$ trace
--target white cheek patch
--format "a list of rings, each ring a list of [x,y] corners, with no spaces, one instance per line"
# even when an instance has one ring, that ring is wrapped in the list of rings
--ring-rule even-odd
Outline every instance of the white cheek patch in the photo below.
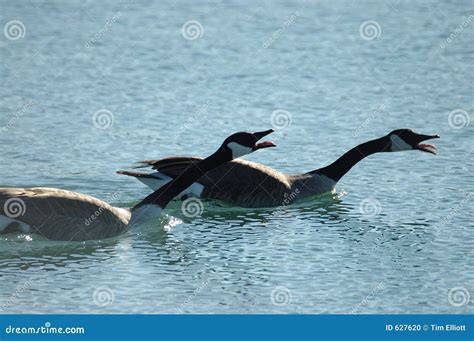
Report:
[[[252,149],[249,147],[244,146],[235,142],[231,142],[226,145],[231,149],[232,153],[234,159],[244,155],[248,154],[252,152]]]
[[[396,135],[392,135],[390,136],[391,142],[391,150],[392,152],[401,151],[411,150],[413,149],[411,145],[408,144],[402,139],[398,136]]]

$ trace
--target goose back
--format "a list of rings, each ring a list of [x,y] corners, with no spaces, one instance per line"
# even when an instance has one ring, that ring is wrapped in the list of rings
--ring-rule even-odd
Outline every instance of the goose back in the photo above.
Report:
[[[0,214],[10,218],[20,223],[28,225],[32,233],[36,233],[49,239],[62,240],[86,240],[107,238],[116,235],[125,230],[130,219],[131,214],[129,210],[113,207],[105,202],[90,196],[65,190],[52,188],[0,188]]]

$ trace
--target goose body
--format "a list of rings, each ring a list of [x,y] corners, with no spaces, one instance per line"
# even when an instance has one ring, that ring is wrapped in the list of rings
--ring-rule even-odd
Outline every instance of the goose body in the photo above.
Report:
[[[335,182],[324,175],[313,175],[309,174],[289,175],[278,171],[259,163],[238,159],[210,171],[200,178],[193,185],[178,195],[177,199],[183,200],[189,197],[212,199],[243,207],[273,207],[282,205],[283,201],[293,200],[330,191],[335,188]],[[146,173],[121,171],[117,173],[135,177],[143,183],[153,189],[157,189],[164,185],[183,172],[188,167],[202,159],[198,157],[171,157],[156,161],[152,160],[143,161],[143,167],[149,166],[158,171],[153,173]]]
[[[130,223],[131,215],[131,209],[114,207],[103,201],[88,195],[56,188],[0,188],[0,227],[0,231],[5,233],[10,231],[14,232],[16,227],[20,232],[39,234],[49,239],[58,240],[74,240],[72,241],[108,238],[119,234],[125,230]]]
[[[38,234],[53,240],[78,241],[109,238],[118,235],[135,223],[142,220],[148,220],[158,217],[165,206],[177,195],[191,185],[206,172],[235,158],[258,149],[275,146],[271,142],[255,143],[262,137],[273,131],[250,133],[237,133],[229,136],[215,153],[190,167],[174,179],[152,193],[135,206],[131,208],[121,208],[115,207],[103,201],[88,195],[56,188],[0,188],[0,233],[21,232]]]
[[[235,160],[212,170],[197,180],[193,186],[182,192],[177,198],[182,199],[191,196],[202,198],[220,200],[227,203],[243,207],[274,207],[283,205],[309,197],[333,191],[337,183],[351,168],[365,157],[378,152],[391,152],[416,149],[435,153],[434,145],[420,144],[420,142],[437,136],[417,134],[407,129],[401,129],[392,132],[384,137],[363,143],[350,150],[328,166],[304,173],[293,175],[283,173],[259,163],[241,160]],[[149,167],[157,171],[153,173],[119,171],[118,173],[135,177],[148,186],[155,190],[169,182],[201,159],[197,157],[172,157],[159,160],[144,160],[138,168]]]

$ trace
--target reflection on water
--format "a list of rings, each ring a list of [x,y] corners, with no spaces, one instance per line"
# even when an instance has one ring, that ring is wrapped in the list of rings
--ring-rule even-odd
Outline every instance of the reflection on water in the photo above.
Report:
[[[71,243],[46,241],[34,236],[28,241],[24,235],[5,235],[0,254],[3,278],[2,295],[7,298],[3,310],[9,312],[32,311],[72,311],[64,297],[80,299],[80,304],[71,309],[78,312],[101,311],[101,307],[92,297],[97,290],[110,290],[114,302],[107,306],[107,311],[168,312],[172,313],[224,311],[273,312],[275,305],[272,300],[272,293],[290,299],[293,303],[277,307],[281,311],[316,312],[330,312],[377,311],[377,305],[387,307],[376,299],[370,306],[360,306],[360,301],[375,290],[388,295],[409,289],[391,286],[399,271],[415,282],[429,275],[423,269],[428,261],[434,264],[435,259],[420,259],[425,247],[436,239],[427,222],[413,221],[402,223],[388,222],[382,214],[374,220],[355,214],[359,208],[341,199],[326,197],[307,201],[279,209],[249,209],[224,207],[219,203],[206,201],[203,215],[187,222],[180,214],[179,205],[175,203],[161,220],[136,227],[123,235],[109,240]],[[370,284],[360,288],[357,282],[361,277]],[[394,306],[387,309],[399,313],[405,308]],[[350,303],[346,306],[335,304],[342,301]],[[289,290],[282,293],[273,290]]]
[[[207,155],[230,131],[270,129],[273,110],[288,110],[292,122],[273,134],[278,149],[257,152],[246,157],[289,173],[305,172],[324,166],[356,144],[387,134],[392,129],[410,127],[422,133],[440,133],[439,156],[418,152],[383,153],[371,156],[353,168],[339,184],[336,193],[273,209],[242,209],[206,200],[202,215],[188,219],[175,202],[161,219],[142,225],[110,240],[69,243],[48,241],[32,235],[7,235],[0,238],[0,312],[171,312],[242,313],[246,312],[349,313],[459,313],[472,311],[472,304],[450,304],[449,289],[461,287],[474,294],[473,193],[472,123],[457,128],[447,119],[450,112],[460,107],[472,116],[472,82],[471,75],[473,36],[467,28],[445,47],[439,46],[472,12],[468,3],[400,2],[388,4],[309,2],[299,16],[266,48],[262,47],[301,3],[226,4],[140,3],[102,2],[67,3],[2,2],[2,16],[23,21],[28,32],[20,41],[1,40],[3,72],[0,93],[0,146],[8,146],[2,155],[0,186],[21,187],[41,186],[66,188],[113,201],[117,206],[128,207],[150,192],[139,182],[114,174],[136,161],[176,155]],[[191,41],[183,38],[180,29],[185,20],[198,19],[205,29],[202,38]],[[358,31],[362,21],[377,20],[382,30],[378,39],[364,40]],[[102,108],[111,111],[114,122],[104,129],[94,125],[93,114]],[[123,14],[93,45],[84,46],[118,10]],[[74,23],[66,31],[63,22]]]

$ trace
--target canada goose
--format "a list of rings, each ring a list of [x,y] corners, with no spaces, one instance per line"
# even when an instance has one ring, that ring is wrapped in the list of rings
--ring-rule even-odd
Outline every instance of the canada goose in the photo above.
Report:
[[[430,153],[436,154],[436,146],[428,144],[421,144],[422,141],[440,137],[436,135],[426,135],[418,134],[408,129],[399,129],[391,132],[386,136],[363,143],[348,151],[333,163],[325,167],[302,174],[292,175],[285,174],[258,163],[241,160],[236,160],[208,172],[178,197],[194,196],[204,198],[215,199],[243,207],[271,207],[285,205],[293,201],[320,194],[334,190],[336,184],[351,168],[365,157],[378,152],[392,152],[410,150],[419,150]],[[133,176],[153,189],[159,188],[201,159],[196,157],[172,157],[159,160],[146,160],[136,168],[151,167],[159,172],[149,174],[145,173],[120,171],[117,173]]]
[[[263,148],[274,147],[273,143],[269,141],[256,143],[263,137],[274,131],[268,130],[263,132],[250,133],[240,132],[229,136],[217,151],[208,157],[193,164],[165,186],[161,187],[130,209],[114,207],[96,198],[83,194],[55,188],[0,188],[0,231],[5,233],[19,231],[27,233],[36,233],[49,239],[56,240],[78,241],[107,238],[119,234],[136,221],[144,219],[151,219],[159,216],[162,210],[174,197],[193,183],[206,172],[233,159]]]

